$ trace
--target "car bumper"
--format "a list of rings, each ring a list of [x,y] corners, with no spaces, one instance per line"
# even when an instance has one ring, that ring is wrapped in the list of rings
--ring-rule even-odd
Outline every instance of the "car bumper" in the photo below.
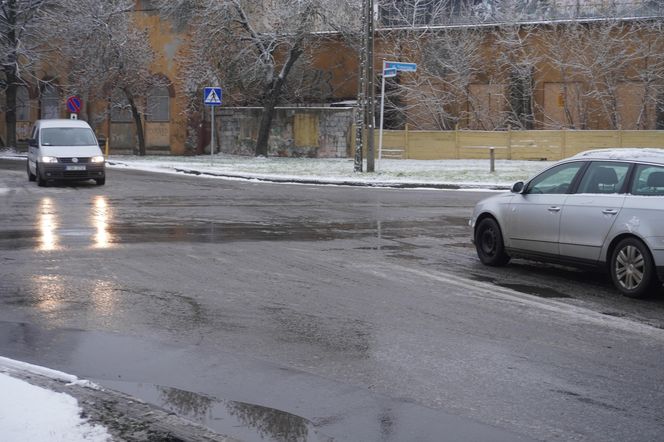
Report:
[[[78,170],[73,170],[74,168],[72,164],[46,164],[40,163],[40,173],[44,179],[63,180],[81,180],[105,178],[105,164],[90,164],[76,165]]]

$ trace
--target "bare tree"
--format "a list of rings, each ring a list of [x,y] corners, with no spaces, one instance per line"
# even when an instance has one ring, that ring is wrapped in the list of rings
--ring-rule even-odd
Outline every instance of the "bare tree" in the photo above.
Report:
[[[390,106],[399,108],[407,114],[412,114],[426,126],[444,130],[454,129],[459,123],[470,116],[466,105],[472,98],[470,86],[481,75],[484,61],[481,48],[485,38],[482,31],[470,28],[449,28],[435,31],[428,31],[415,38],[410,38],[410,50],[395,54],[397,58],[403,56],[409,61],[419,61],[417,74],[401,74],[389,99]],[[402,38],[414,34],[400,32]],[[395,102],[395,97],[401,98]],[[415,53],[418,58],[414,60]]]
[[[661,109],[664,103],[664,25],[660,20],[654,20],[640,22],[638,31],[643,43],[635,47],[639,61],[636,65],[636,77],[643,85],[643,94],[637,122],[636,123],[638,129],[652,129],[663,124],[658,117],[656,109]],[[655,124],[650,124],[652,120],[657,120]]]
[[[146,111],[144,100],[145,92],[154,86],[164,85],[164,80],[153,75],[149,69],[154,57],[154,52],[150,45],[146,30],[139,28],[132,19],[135,2],[131,0],[59,0],[59,7],[49,11],[48,15],[51,25],[61,30],[57,37],[61,43],[57,48],[68,73],[67,86],[70,92],[81,95],[87,103],[88,118],[92,118],[92,103],[99,99],[110,103],[111,107],[126,106],[130,111],[136,128],[138,155],[146,155],[146,147],[142,115]]]
[[[331,29],[327,15],[332,10],[330,0],[274,0],[259,3],[247,0],[167,0],[158,3],[161,10],[175,21],[182,21],[175,13],[188,18],[188,28],[192,30],[191,51],[184,63],[184,74],[192,90],[203,85],[223,85],[229,93],[225,99],[238,104],[259,105],[263,108],[255,149],[255,155],[267,155],[269,137],[276,106],[283,100],[288,88],[288,78],[299,63],[308,64],[307,58],[321,36],[316,31]]]
[[[4,107],[6,127],[7,145],[16,146],[16,122],[17,88],[30,83],[33,79],[35,67],[52,48],[43,44],[47,40],[45,30],[42,25],[42,11],[54,2],[47,0],[5,0],[0,3],[0,67],[5,100]]]
[[[659,90],[664,76],[662,60],[664,49],[659,26],[652,22],[604,20],[595,22],[572,22],[553,25],[540,33],[544,57],[547,63],[558,71],[563,91],[566,126],[583,129],[598,125],[602,120],[612,129],[621,129],[628,123],[623,120],[625,104],[637,102],[640,108],[635,125],[640,128],[648,127],[647,114],[657,100]],[[633,97],[626,89],[631,84],[643,90],[642,98]]]
[[[522,25],[512,22],[496,27],[492,32],[494,59],[496,75],[507,85],[506,96],[504,101],[507,106],[506,121],[511,127],[519,129],[533,129],[535,121],[535,104],[534,97],[535,81],[542,58],[536,46],[537,27],[530,25]]]

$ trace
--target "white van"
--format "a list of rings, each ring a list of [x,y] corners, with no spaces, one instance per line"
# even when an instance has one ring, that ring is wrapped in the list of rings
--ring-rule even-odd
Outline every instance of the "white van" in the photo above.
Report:
[[[61,180],[76,180],[80,181],[94,179],[97,185],[105,185],[105,160],[95,135],[88,123],[82,120],[51,119],[36,121],[32,129],[29,145],[27,168],[27,174],[30,181],[37,181],[38,186],[47,186],[50,181]]]

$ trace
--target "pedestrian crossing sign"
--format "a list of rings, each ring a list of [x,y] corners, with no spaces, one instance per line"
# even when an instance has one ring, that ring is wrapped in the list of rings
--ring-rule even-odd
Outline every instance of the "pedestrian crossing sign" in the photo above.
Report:
[[[211,106],[220,106],[222,103],[222,88],[218,87],[204,87],[204,104]]]

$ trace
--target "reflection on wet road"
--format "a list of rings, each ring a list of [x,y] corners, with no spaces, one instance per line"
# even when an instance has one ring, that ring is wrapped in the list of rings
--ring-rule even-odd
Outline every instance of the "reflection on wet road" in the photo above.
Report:
[[[111,209],[103,197],[97,197],[91,210],[90,227],[73,227],[65,228],[59,220],[58,210],[51,201],[43,202],[44,210],[38,214],[38,230],[16,230],[0,232],[0,249],[12,249],[33,248],[37,237],[37,251],[51,251],[63,248],[89,247],[99,249],[104,249],[123,244],[185,242],[219,243],[241,241],[329,241],[339,239],[375,238],[379,241],[411,237],[419,231],[426,232],[434,228],[464,225],[464,219],[442,217],[435,221],[420,222],[414,227],[412,222],[395,221],[340,223],[258,223],[200,222],[193,221],[185,224],[138,221],[131,223],[114,223]]]
[[[333,440],[315,429],[314,424],[301,417],[275,409],[247,403],[218,399],[205,395],[179,389],[144,383],[132,383],[112,381],[104,381],[105,386],[145,400],[225,435],[236,438],[244,442],[281,442],[285,441],[302,442],[320,442]]]
[[[58,241],[56,231],[58,227],[57,214],[54,208],[53,201],[49,198],[42,198],[37,215],[37,223],[39,230],[39,243],[38,250],[43,251],[51,251],[57,249]],[[17,232],[10,232],[10,239],[16,237]]]
[[[109,232],[109,225],[112,220],[112,211],[108,204],[107,199],[103,196],[96,196],[94,199],[94,207],[92,211],[91,218],[93,224],[96,230],[95,234],[93,237],[93,244],[94,248],[103,249],[111,247],[111,236]]]
[[[86,247],[98,249],[108,249],[114,244],[110,227],[113,222],[113,211],[105,196],[98,195],[91,199],[87,217],[82,219],[86,222],[81,225],[81,218],[76,216],[73,220],[69,219],[70,209],[66,204],[51,197],[44,197],[40,199],[35,212],[34,229],[17,229],[5,230],[0,233],[0,249],[34,248],[39,251],[48,252],[74,247]]]

